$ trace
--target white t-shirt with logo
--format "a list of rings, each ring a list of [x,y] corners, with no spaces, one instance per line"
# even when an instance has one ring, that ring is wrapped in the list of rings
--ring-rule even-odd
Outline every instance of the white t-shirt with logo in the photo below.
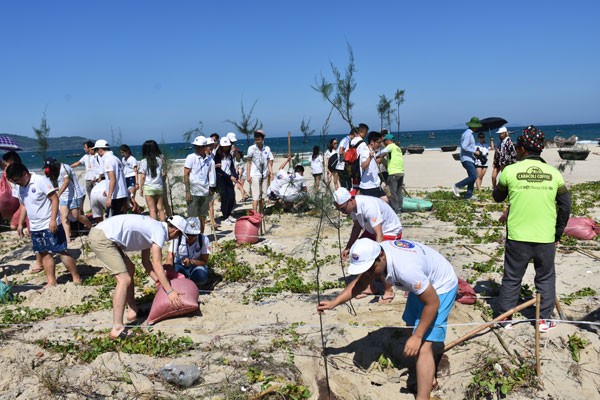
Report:
[[[135,170],[136,166],[137,167],[138,163],[137,159],[132,155],[130,155],[126,160],[125,157],[122,157],[122,161],[124,168],[124,173],[126,178],[133,177],[134,177],[136,173]]]
[[[293,202],[298,200],[300,196],[303,192],[303,188],[305,188],[305,179],[302,175],[298,173],[294,173],[289,175],[284,183],[279,190],[279,193],[282,200],[289,202]]]
[[[66,201],[70,201],[74,199],[78,199],[83,197],[85,193],[78,180],[76,175],[73,170],[69,165],[65,164],[61,164],[57,181],[59,191],[63,185],[66,178],[69,178],[69,183],[65,189],[60,196],[60,200]]]
[[[311,158],[311,163],[310,161],[311,168],[311,172],[313,175],[318,174],[322,174],[323,172],[323,157],[319,154],[316,158],[312,158],[312,155]]]
[[[247,157],[251,159],[251,166],[250,177],[254,178],[256,177],[261,178],[259,177],[267,178],[269,172],[268,165],[268,161],[275,159],[269,147],[264,145],[260,150],[256,144],[255,144],[249,147],[247,153]]]
[[[139,164],[138,172],[145,176],[144,185],[149,187],[153,189],[162,189],[164,184],[163,179],[163,171],[162,167],[163,163],[161,157],[156,157],[157,162],[156,171],[156,176],[152,177],[150,169],[146,158],[142,159]]]
[[[95,229],[99,229],[103,231],[107,239],[115,243],[125,251],[140,251],[150,249],[154,243],[162,248],[168,239],[168,234],[167,223],[158,221],[145,215],[127,214],[112,217],[97,225]]]
[[[209,196],[209,187],[216,187],[216,176],[214,160],[210,157],[203,157],[194,153],[187,155],[183,167],[190,170],[189,178],[190,194],[194,196]]]
[[[429,285],[432,285],[438,295],[451,291],[459,282],[451,264],[437,251],[421,243],[405,240],[383,241],[381,245],[386,255],[387,263],[387,275],[385,279],[386,283],[393,285],[403,290],[419,295],[425,291]]]
[[[269,195],[273,193],[278,196],[280,195],[280,190],[283,185],[288,181],[289,174],[284,169],[280,169],[275,176],[274,180],[271,182],[267,190],[267,195]]]
[[[47,196],[56,190],[51,182],[48,178],[32,173],[28,184],[24,186],[18,186],[18,197],[21,203],[25,206],[30,223],[30,231],[35,232],[49,229],[52,209],[52,202]],[[57,211],[57,223],[59,223],[59,216]]]
[[[361,180],[359,188],[364,189],[372,189],[380,187],[381,182],[379,176],[379,172],[376,161],[375,157],[372,157],[369,164],[367,168],[363,170],[362,163],[368,158],[370,154],[370,150],[367,146],[363,147],[362,144],[358,147],[362,149],[359,153],[359,160],[361,165],[360,169],[361,173]]]
[[[357,207],[356,211],[350,214],[351,218],[359,223],[360,226],[371,234],[375,234],[374,226],[381,225],[383,235],[396,236],[402,232],[402,226],[399,218],[390,206],[382,200],[376,197],[361,195],[356,195],[355,199]]]
[[[338,153],[338,162],[336,166],[336,170],[344,170],[345,166],[345,161],[344,163],[343,157],[340,153],[341,148],[344,148],[344,151],[347,151],[350,147],[350,136],[346,136],[340,140],[337,151]]]
[[[97,174],[98,166],[98,162],[95,155],[91,155],[86,153],[80,158],[79,163],[84,165],[85,169],[85,177],[84,175],[85,180],[94,180]]]
[[[184,237],[182,237],[179,239],[171,240],[169,243],[169,251],[181,260],[185,258],[189,258],[195,260],[200,260],[201,255],[205,255],[210,254],[210,242],[208,237],[201,234],[193,244],[189,245]],[[175,248],[179,242],[179,245],[176,250]]]

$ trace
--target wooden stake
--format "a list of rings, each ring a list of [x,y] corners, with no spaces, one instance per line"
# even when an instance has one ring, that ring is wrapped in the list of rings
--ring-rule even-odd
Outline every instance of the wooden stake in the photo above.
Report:
[[[480,332],[486,329],[495,323],[500,321],[532,305],[536,302],[536,299],[534,298],[518,306],[513,308],[497,317],[488,323],[482,325],[471,331],[462,337],[457,339],[450,343],[445,346],[444,351],[446,351],[470,338]]]
[[[555,301],[555,306],[559,315],[562,320],[567,320],[567,319],[563,311],[559,301],[558,296],[556,296]]]
[[[540,335],[539,327],[540,323],[540,310],[541,294],[537,291],[535,301],[536,299],[536,312],[535,335],[535,345],[536,367],[536,373],[539,378],[541,376],[540,353],[539,351]]]

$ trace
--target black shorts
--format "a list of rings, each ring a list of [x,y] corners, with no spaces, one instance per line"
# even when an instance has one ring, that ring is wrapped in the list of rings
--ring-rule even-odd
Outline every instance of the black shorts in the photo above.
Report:
[[[385,196],[385,192],[379,187],[376,188],[368,189],[359,188],[361,196],[362,195],[363,195],[380,198],[384,196]]]

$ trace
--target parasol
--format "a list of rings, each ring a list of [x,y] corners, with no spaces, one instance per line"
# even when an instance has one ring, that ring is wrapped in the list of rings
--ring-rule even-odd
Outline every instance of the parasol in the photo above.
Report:
[[[483,126],[479,129],[482,130],[486,130],[491,131],[489,130],[497,129],[506,124],[508,123],[505,119],[498,117],[489,117],[487,118],[481,119],[480,122]]]
[[[0,149],[5,150],[22,150],[22,149],[17,143],[15,140],[7,136],[0,136]]]

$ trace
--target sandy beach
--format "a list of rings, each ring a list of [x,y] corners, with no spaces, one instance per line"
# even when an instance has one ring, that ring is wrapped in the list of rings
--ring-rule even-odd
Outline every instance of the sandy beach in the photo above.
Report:
[[[220,257],[214,271],[221,276],[211,287],[200,291],[200,310],[193,315],[162,321],[150,328],[141,326],[139,336],[163,334],[172,338],[189,337],[193,345],[178,354],[156,356],[142,353],[141,348],[152,349],[158,346],[147,341],[104,351],[99,339],[107,337],[112,317],[110,308],[102,305],[111,295],[112,279],[99,279],[107,272],[89,249],[86,236],[77,239],[77,261],[84,278],[95,283],[75,286],[62,265],[57,266],[59,286],[38,292],[45,281],[44,275],[26,273],[34,259],[29,238],[18,238],[15,232],[5,231],[0,234],[2,279],[10,283],[21,302],[2,305],[0,399],[78,398],[111,399],[190,399],[299,398],[322,399],[414,399],[406,389],[414,377],[410,361],[402,357],[403,344],[410,334],[401,318],[406,298],[398,290],[391,304],[379,304],[374,296],[352,301],[351,307],[341,306],[320,316],[315,312],[318,298],[334,296],[343,284],[346,265],[340,264],[340,247],[344,247],[351,229],[350,221],[328,207],[325,213],[318,209],[300,213],[274,212],[264,218],[264,232],[259,243],[249,246],[233,246],[234,225],[222,225],[220,230],[207,229],[215,253],[235,254],[235,258]],[[472,281],[479,298],[476,306],[456,303],[450,317],[447,344],[482,324],[490,306],[494,304],[501,276],[504,230],[497,226],[476,227],[480,221],[497,221],[503,207],[490,204],[491,168],[484,178],[483,191],[473,203],[454,199],[449,188],[467,175],[458,161],[442,151],[426,151],[422,154],[405,154],[405,187],[412,196],[433,199],[436,210],[452,205],[447,217],[434,211],[402,214],[403,237],[430,245],[449,259],[459,277]],[[558,298],[573,297],[560,303],[567,320],[590,322],[579,324],[565,322],[540,338],[541,374],[539,388],[513,388],[507,399],[551,399],[599,398],[600,386],[600,295],[571,296],[586,287],[600,291],[600,245],[597,239],[558,246],[556,261]],[[444,353],[438,374],[439,388],[433,392],[433,399],[464,399],[475,372],[483,368],[488,357],[500,366],[497,375],[511,383],[509,369],[535,365],[535,329],[528,321],[507,330],[485,331]],[[554,147],[541,153],[547,163],[564,169],[563,175],[568,186],[600,180],[600,155],[591,153],[585,161],[563,162]],[[202,381],[189,388],[174,387],[156,375],[159,369],[169,363],[200,367]],[[595,191],[585,207],[587,216],[600,221],[600,195]],[[183,213],[183,185],[173,185],[174,212]],[[583,339],[579,362],[575,361],[569,346],[573,337]],[[152,291],[144,275],[136,289],[138,298]],[[235,282],[224,277],[225,262],[231,270],[245,271]],[[533,288],[534,270],[530,265],[523,282]],[[535,309],[529,308],[518,314],[519,319],[535,318]],[[247,201],[234,210],[236,216],[244,215],[251,206]],[[181,164],[174,165],[170,172],[173,183],[181,173]],[[96,349],[95,358],[84,361],[79,355]],[[305,173],[311,191],[312,179],[309,167]],[[317,280],[328,288],[317,294]],[[90,305],[85,311],[71,306],[85,303]],[[589,145],[590,151],[599,152],[600,148]],[[60,314],[56,309],[71,307]]]

